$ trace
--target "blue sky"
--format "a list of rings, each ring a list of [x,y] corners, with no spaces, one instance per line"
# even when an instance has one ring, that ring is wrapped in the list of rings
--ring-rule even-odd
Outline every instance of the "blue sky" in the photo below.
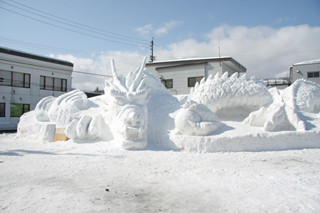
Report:
[[[133,1],[116,0],[112,1],[105,0],[0,0],[0,46],[6,47],[32,53],[69,60],[76,64],[74,69],[94,73],[108,72],[109,58],[115,58],[117,64],[126,71],[139,64],[142,57],[150,54],[150,41],[154,36],[155,46],[154,54],[157,60],[194,57],[218,57],[218,47],[220,43],[221,55],[232,56],[248,69],[248,75],[255,75],[261,78],[268,78],[281,75],[286,75],[287,70],[293,63],[320,58],[320,0],[278,0],[258,1],[254,0],[232,1],[199,0],[195,1],[170,0],[154,1],[139,0]],[[76,86],[83,80],[80,76],[74,76]],[[87,83],[88,88],[93,87],[96,83]]]

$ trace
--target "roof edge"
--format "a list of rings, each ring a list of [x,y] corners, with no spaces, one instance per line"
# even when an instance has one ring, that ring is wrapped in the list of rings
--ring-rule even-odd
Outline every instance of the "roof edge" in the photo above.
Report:
[[[0,47],[0,53],[10,54],[11,55],[18,56],[31,59],[38,60],[46,62],[53,63],[61,65],[70,66],[68,67],[72,67],[75,66],[71,62],[58,59],[51,58],[37,55],[24,52],[11,49]]]
[[[215,57],[197,58],[190,58],[180,59],[170,60],[160,61],[148,62],[145,66],[152,65],[167,64],[179,62],[192,62],[197,63],[211,61],[231,61],[236,64],[240,67],[246,71],[247,69],[237,61],[233,58],[229,56],[225,56],[221,57]]]
[[[307,61],[301,62],[299,62],[292,65],[300,65],[309,64],[313,64],[320,63],[320,59],[316,59],[314,60]]]

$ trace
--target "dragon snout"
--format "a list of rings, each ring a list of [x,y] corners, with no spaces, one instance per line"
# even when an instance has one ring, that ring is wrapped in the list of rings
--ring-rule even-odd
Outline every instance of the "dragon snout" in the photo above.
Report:
[[[126,126],[133,127],[138,127],[143,126],[144,122],[144,115],[143,117],[142,113],[133,111],[128,113],[126,119],[125,117],[125,122]]]

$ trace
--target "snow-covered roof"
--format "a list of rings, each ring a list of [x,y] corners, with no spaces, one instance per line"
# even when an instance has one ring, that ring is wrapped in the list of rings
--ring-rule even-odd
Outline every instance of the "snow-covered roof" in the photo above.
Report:
[[[214,60],[225,59],[229,59],[232,57],[228,56],[224,56],[220,57],[209,57],[195,58],[191,58],[175,59],[169,60],[155,61],[151,63],[164,63],[177,62],[192,61],[207,60]]]
[[[183,62],[190,62],[194,63],[199,62],[216,61],[231,61],[236,64],[237,64],[244,70],[246,70],[246,68],[241,64],[237,61],[231,57],[229,56],[224,56],[220,57],[211,57],[193,58],[175,59],[171,60],[155,61],[147,63],[146,66],[150,65],[163,64],[167,64]]]
[[[320,63],[320,59],[316,59],[314,60],[306,61],[293,64],[294,65],[300,65],[309,64],[313,64]]]

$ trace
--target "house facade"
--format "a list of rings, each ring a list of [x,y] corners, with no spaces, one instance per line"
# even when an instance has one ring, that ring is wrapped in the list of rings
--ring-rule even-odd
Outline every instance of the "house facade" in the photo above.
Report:
[[[71,76],[73,69],[73,64],[70,62],[31,54],[10,49],[0,47],[0,130],[12,130],[16,129],[17,124],[21,115],[26,112],[34,109],[39,100],[47,96],[58,96],[71,90]]]
[[[293,64],[290,68],[290,77],[291,83],[292,83],[298,79],[305,79],[309,81],[312,81],[316,83],[320,84],[320,59],[317,60],[307,61]]]
[[[218,73],[222,74],[226,72],[230,75],[234,73],[245,73],[247,69],[231,57],[220,57],[218,58],[205,58],[183,59],[178,60],[158,61],[147,63],[146,67],[148,71],[158,77],[165,86],[169,91],[173,95],[185,94],[189,94],[191,88],[198,82],[203,78],[207,79],[210,74],[215,75]]]

